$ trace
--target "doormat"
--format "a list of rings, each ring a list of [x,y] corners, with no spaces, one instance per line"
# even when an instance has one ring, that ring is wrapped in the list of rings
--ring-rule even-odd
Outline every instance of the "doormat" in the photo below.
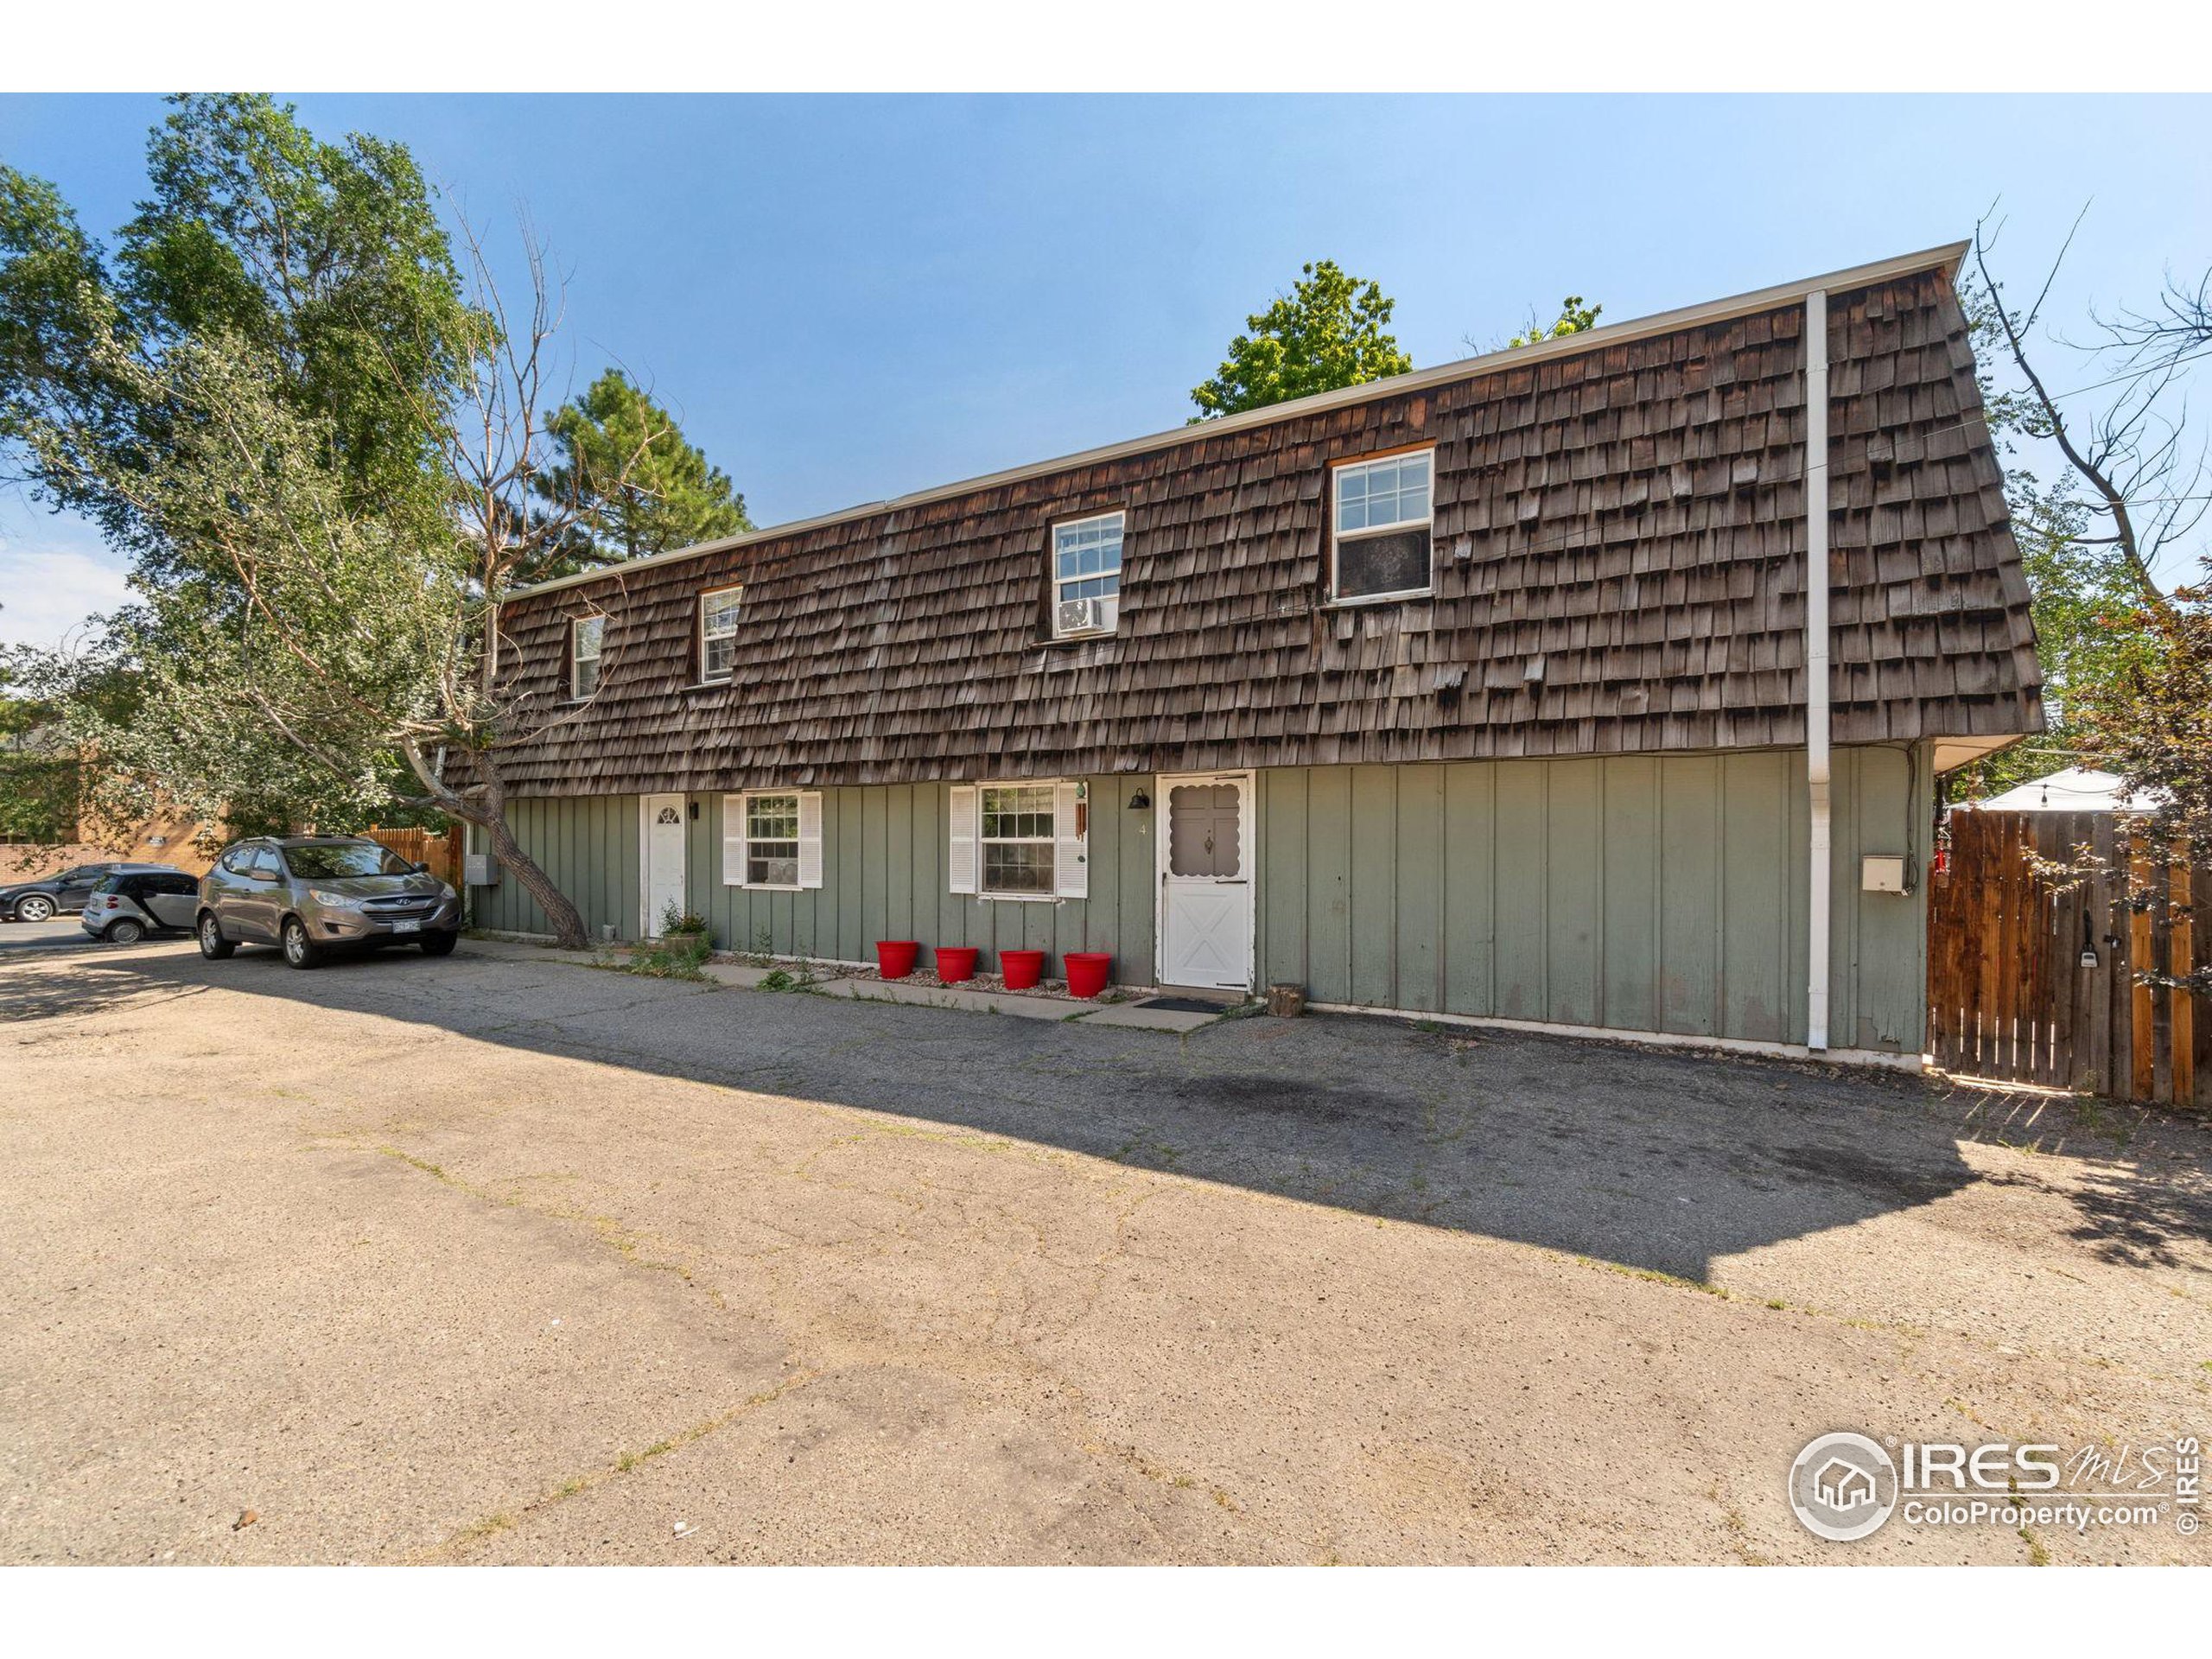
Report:
[[[1179,996],[1161,996],[1147,999],[1135,1005],[1139,1007],[1172,1012],[1218,1014],[1226,1013],[1234,1004]]]

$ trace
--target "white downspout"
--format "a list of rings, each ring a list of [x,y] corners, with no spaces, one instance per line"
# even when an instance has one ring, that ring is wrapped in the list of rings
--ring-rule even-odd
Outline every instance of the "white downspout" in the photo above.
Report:
[[[1805,478],[1807,521],[1806,589],[1807,757],[1809,804],[1808,968],[1806,1046],[1815,1052],[1828,1048],[1832,848],[1829,585],[1828,372],[1826,291],[1815,290],[1807,296],[1805,321],[1807,424]]]

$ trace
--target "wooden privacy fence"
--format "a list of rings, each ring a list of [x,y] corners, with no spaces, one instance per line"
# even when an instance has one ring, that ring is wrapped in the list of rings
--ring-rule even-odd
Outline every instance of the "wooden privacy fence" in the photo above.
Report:
[[[2158,882],[2171,903],[2133,910],[2112,861],[2130,856],[2126,825],[2109,812],[2052,813],[1968,810],[1949,816],[1950,868],[1931,879],[1929,915],[1929,1044],[1935,1065],[1955,1074],[2052,1085],[2100,1095],[2183,1105],[2212,1104],[2212,998],[2137,982],[2139,971],[2182,975],[2205,964],[2212,926],[2196,925],[2190,895],[2212,902],[2212,867],[2177,861]],[[2098,854],[2100,873],[2077,879],[2039,875],[2031,859],[2068,863],[2084,842]],[[2139,852],[2131,862],[2138,885],[2147,885],[2153,874]]]
[[[458,887],[462,871],[462,831],[457,825],[443,832],[415,828],[369,828],[364,834],[404,858],[428,864],[431,874]]]

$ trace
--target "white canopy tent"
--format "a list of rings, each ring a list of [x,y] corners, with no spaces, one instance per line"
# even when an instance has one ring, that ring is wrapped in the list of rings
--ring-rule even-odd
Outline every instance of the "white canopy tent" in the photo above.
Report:
[[[2121,779],[2114,773],[2076,766],[2069,766],[2023,784],[1992,798],[1963,804],[1977,810],[2021,811],[2150,811],[2158,804],[2155,795],[2142,792],[2123,793]]]

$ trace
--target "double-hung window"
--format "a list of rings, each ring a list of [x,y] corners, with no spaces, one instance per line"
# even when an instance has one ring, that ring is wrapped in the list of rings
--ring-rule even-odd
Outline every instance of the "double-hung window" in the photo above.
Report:
[[[743,588],[736,587],[703,593],[699,599],[699,680],[703,683],[728,682],[733,677],[737,627]]]
[[[981,789],[980,833],[982,890],[988,893],[1052,895],[1055,891],[1055,787],[1047,784],[985,786]]]
[[[1088,897],[1088,790],[1081,780],[1061,779],[1041,782],[953,785],[949,791],[948,887],[950,893],[1012,900],[1082,899]]]
[[[1340,602],[1426,595],[1433,588],[1432,550],[1433,449],[1340,464],[1332,470],[1332,597]]]
[[[799,801],[797,793],[782,794],[750,794],[744,797],[746,851],[745,886],[795,888],[798,884]]]
[[[1124,514],[1118,511],[1052,525],[1052,617],[1055,638],[1110,632],[1116,627],[1122,571]]]
[[[722,804],[723,880],[726,885],[749,889],[804,890],[823,887],[823,795],[817,790],[763,790],[724,796]]]
[[[593,696],[599,684],[605,620],[604,615],[575,618],[571,624],[571,696],[579,701]]]

